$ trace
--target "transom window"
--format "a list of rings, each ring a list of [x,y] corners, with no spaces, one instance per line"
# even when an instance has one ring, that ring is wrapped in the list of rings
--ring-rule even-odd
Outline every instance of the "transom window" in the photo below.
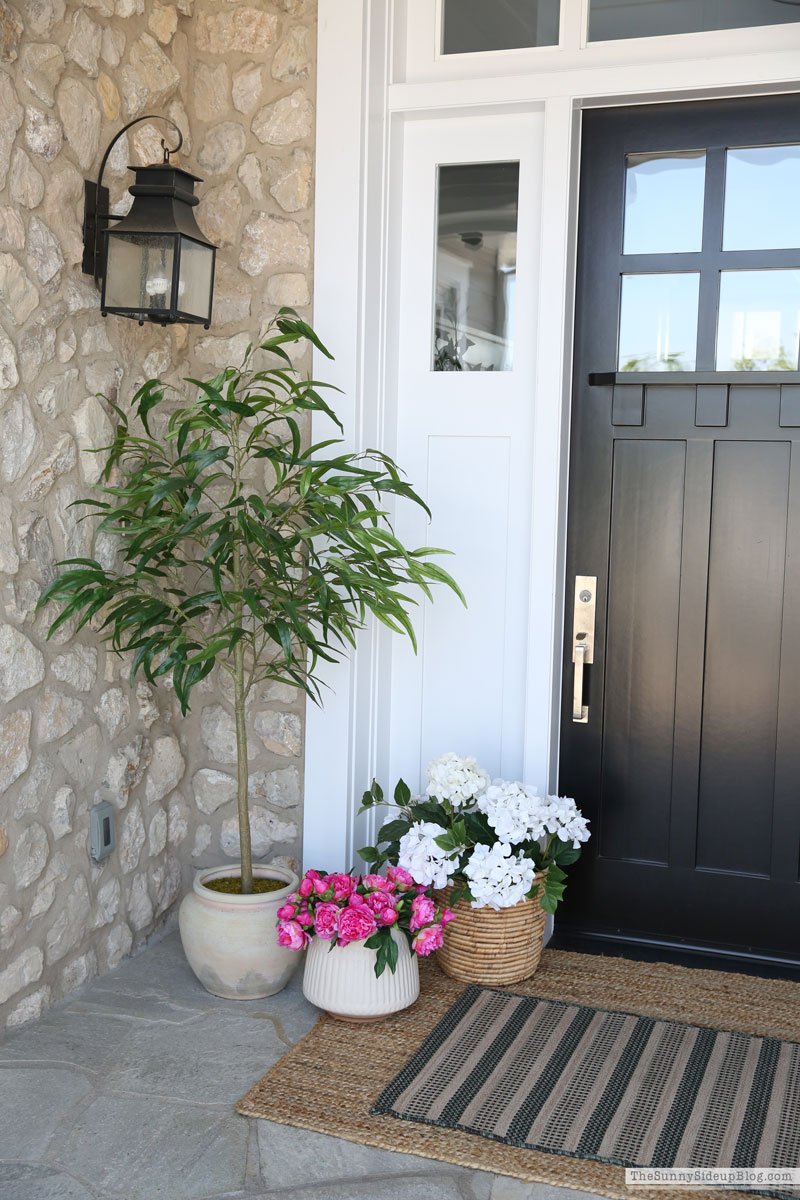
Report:
[[[800,22],[800,0],[590,0],[588,38],[590,42],[621,40],[785,24]],[[561,0],[442,0],[441,53],[445,55],[556,46],[558,42],[562,5]]]
[[[560,0],[443,0],[442,54],[481,52],[558,45],[559,35]]]
[[[590,0],[589,41],[615,40],[781,24],[800,21],[800,4],[795,0],[692,0],[688,3],[684,0]]]

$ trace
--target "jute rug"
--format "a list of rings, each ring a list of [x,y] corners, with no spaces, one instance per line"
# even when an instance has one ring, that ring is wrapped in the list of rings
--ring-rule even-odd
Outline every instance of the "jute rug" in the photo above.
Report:
[[[514,994],[470,985],[377,1100],[371,1112],[474,1133],[515,1146],[630,1166],[673,1167],[786,1167],[800,1170],[800,1044]],[[790,1187],[769,1189],[774,1196],[800,1195]]]
[[[422,993],[416,1005],[379,1025],[349,1025],[325,1017],[250,1090],[236,1107],[239,1113],[312,1130],[359,1143],[445,1161],[485,1171],[597,1193],[615,1200],[628,1200],[635,1192],[625,1187],[623,1166],[506,1145],[465,1131],[397,1120],[388,1115],[372,1115],[369,1110],[466,988],[443,975],[433,962],[422,963]],[[516,993],[665,1020],[798,1042],[800,1038],[800,983],[597,956],[545,950],[533,979],[513,986]],[[719,1190],[672,1189],[655,1192],[658,1200],[719,1200]]]

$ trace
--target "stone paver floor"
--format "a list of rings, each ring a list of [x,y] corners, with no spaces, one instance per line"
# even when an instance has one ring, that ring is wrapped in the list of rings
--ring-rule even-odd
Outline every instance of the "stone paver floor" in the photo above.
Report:
[[[276,1195],[284,1200],[587,1200],[586,1194],[513,1180],[238,1116],[232,1106],[256,1079],[313,1025],[317,1011],[303,999],[298,977],[278,996],[246,1003],[221,1000],[205,992],[186,965],[176,932],[171,932],[109,974],[97,979],[39,1020],[7,1034],[0,1047],[0,1197],[4,1200],[258,1200]]]

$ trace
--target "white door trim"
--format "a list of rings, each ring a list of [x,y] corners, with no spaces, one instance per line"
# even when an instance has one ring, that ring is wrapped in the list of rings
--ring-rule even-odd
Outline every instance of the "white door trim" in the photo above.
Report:
[[[353,449],[377,444],[392,453],[394,441],[395,314],[390,308],[400,249],[394,240],[401,183],[396,179],[405,122],[434,116],[498,114],[543,107],[545,118],[538,331],[539,358],[536,366],[530,615],[524,763],[526,780],[544,788],[556,785],[570,371],[580,114],[581,107],[799,90],[800,25],[585,45],[587,0],[562,0],[561,45],[553,49],[442,57],[430,41],[431,0],[319,0],[314,324],[337,358],[315,360],[316,374],[343,389],[336,406]],[[367,630],[355,657],[332,671],[324,711],[308,705],[305,760],[304,858],[306,864],[346,869],[373,831],[365,818],[356,818],[358,795],[389,761],[382,716],[390,702],[387,692],[388,635]]]

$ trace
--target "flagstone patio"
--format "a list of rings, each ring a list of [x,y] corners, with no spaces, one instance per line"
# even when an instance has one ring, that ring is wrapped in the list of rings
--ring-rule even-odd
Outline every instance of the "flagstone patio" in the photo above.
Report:
[[[252,1200],[273,1195],[298,1200],[588,1200],[585,1194],[457,1168],[452,1165],[374,1149],[293,1128],[237,1116],[232,1106],[255,1080],[313,1025],[317,1012],[303,999],[298,977],[277,997],[245,1003],[213,998],[197,983],[183,957],[177,933],[172,930],[111,973],[91,982],[40,1020],[8,1033],[0,1046],[0,1196],[5,1200]],[[347,1103],[347,1080],[337,1101]]]

